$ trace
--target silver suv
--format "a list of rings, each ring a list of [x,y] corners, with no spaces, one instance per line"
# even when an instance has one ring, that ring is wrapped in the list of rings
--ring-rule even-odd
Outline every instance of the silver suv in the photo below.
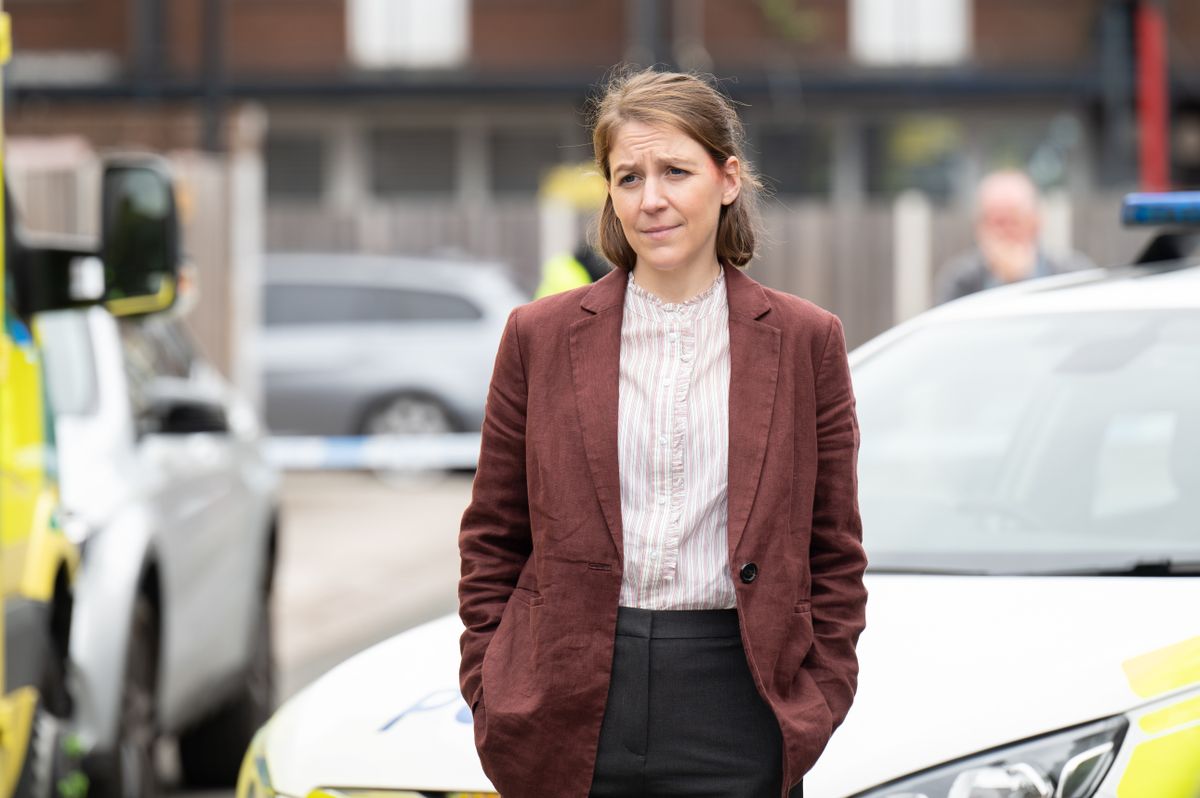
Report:
[[[261,340],[267,425],[274,434],[339,435],[471,432],[479,430],[495,353],[509,311],[528,299],[498,265],[423,259],[349,254],[275,254],[267,255],[263,335]]]
[[[262,457],[256,413],[199,355],[176,317],[160,315],[118,321],[101,308],[50,313],[40,319],[49,389],[55,412],[62,501],[68,523],[85,534],[70,637],[69,667],[76,697],[75,719],[95,797],[152,795],[156,787],[155,750],[160,735],[177,736],[183,776],[189,784],[211,786],[233,784],[242,751],[273,706],[273,676],[269,604],[278,534],[277,474]]]

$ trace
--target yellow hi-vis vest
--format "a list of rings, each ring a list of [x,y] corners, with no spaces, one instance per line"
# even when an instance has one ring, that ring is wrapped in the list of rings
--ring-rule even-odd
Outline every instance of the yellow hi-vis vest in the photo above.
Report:
[[[585,267],[571,255],[564,253],[551,258],[543,264],[542,279],[533,298],[538,299],[578,287],[591,284],[592,280]]]

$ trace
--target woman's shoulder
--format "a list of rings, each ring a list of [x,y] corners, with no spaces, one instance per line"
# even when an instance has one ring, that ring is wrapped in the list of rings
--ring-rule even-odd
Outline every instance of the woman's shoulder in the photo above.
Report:
[[[512,322],[518,326],[521,335],[552,335],[559,332],[584,315],[581,306],[587,293],[592,286],[586,285],[540,298],[519,306],[512,311]]]
[[[776,314],[781,326],[786,329],[798,330],[809,329],[821,331],[828,331],[831,325],[839,322],[835,314],[812,301],[790,293],[768,287],[759,283],[771,308],[772,314]]]

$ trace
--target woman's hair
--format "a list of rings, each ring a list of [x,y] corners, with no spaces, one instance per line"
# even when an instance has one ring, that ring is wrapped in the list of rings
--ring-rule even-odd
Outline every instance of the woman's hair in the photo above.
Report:
[[[718,166],[723,166],[731,156],[740,161],[741,187],[738,197],[730,204],[721,208],[716,237],[717,260],[740,267],[746,265],[754,255],[756,240],[761,233],[758,206],[762,183],[744,155],[744,129],[732,102],[703,77],[684,73],[645,70],[618,69],[608,80],[601,95],[592,102],[591,124],[595,161],[606,181],[611,182],[609,157],[616,134],[622,124],[633,121],[649,125],[674,127],[702,145]],[[605,256],[617,266],[630,271],[636,263],[636,254],[624,234],[610,197],[606,197],[598,222],[597,236],[599,247]]]

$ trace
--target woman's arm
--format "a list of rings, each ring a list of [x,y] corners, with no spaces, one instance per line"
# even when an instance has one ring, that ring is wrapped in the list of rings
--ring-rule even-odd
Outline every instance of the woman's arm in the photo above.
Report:
[[[859,431],[842,324],[833,315],[816,376],[816,413],[818,452],[818,467],[814,497],[810,554],[814,642],[804,664],[822,690],[833,717],[833,729],[840,725],[849,710],[856,689],[858,668],[855,645],[865,623],[866,590],[862,580],[866,564],[857,497],[857,458]]]
[[[499,347],[486,406],[478,465],[473,485],[472,499],[462,518],[459,539],[461,574],[459,585],[459,614],[466,628],[461,638],[460,687],[473,712],[482,694],[482,666],[484,654],[531,551],[531,542],[525,462],[527,388],[518,331],[518,308],[510,315]]]

